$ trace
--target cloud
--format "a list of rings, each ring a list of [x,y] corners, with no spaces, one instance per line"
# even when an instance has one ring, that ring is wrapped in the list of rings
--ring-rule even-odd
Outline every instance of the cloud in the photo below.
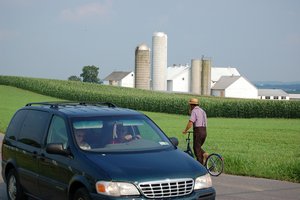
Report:
[[[75,8],[70,8],[64,9],[61,13],[61,18],[64,20],[68,21],[72,21],[76,22],[78,21],[87,20],[100,17],[104,17],[108,15],[110,13],[111,7],[111,1],[106,1],[102,4],[98,2],[86,4]]]

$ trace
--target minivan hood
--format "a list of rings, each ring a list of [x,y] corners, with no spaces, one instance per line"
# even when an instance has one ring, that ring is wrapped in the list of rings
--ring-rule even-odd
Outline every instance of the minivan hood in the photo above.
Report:
[[[110,177],[112,181],[120,181],[141,182],[153,180],[175,179],[182,178],[194,178],[203,175],[207,173],[206,169],[195,160],[187,154],[177,149],[176,150],[172,149],[172,150],[155,151],[149,152],[134,153],[104,154],[98,154],[92,153],[88,155],[88,159],[92,162],[96,164],[98,168],[102,170]]]

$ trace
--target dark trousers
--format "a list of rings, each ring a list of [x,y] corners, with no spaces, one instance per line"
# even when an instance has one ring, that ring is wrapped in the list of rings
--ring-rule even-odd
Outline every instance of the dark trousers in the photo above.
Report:
[[[193,130],[193,146],[194,152],[198,161],[202,164],[204,164],[203,161],[203,154],[206,152],[202,149],[202,145],[204,144],[206,137],[207,133],[206,132],[206,127],[194,127]]]

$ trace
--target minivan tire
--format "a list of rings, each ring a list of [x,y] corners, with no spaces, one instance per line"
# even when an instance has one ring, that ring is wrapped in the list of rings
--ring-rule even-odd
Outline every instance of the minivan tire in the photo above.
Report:
[[[7,177],[7,182],[6,186],[7,196],[8,200],[22,200],[27,199],[24,193],[22,187],[20,183],[15,169],[11,169],[8,174]]]
[[[83,188],[79,188],[75,193],[74,195],[74,199],[72,200],[91,200],[91,197],[90,197],[88,192],[87,189]]]

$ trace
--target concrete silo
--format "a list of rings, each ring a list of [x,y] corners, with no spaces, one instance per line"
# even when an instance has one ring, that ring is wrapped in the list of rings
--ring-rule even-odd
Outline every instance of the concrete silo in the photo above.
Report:
[[[167,86],[166,82],[167,73],[166,75],[167,69],[167,36],[165,33],[161,32],[154,32],[152,38],[152,89],[155,90],[166,91],[166,86]]]
[[[201,83],[202,79],[201,75],[202,69],[202,60],[198,59],[192,59],[191,64],[191,86],[190,84],[191,93],[197,94],[201,94]]]
[[[211,94],[211,60],[206,59],[202,59],[202,71],[201,88],[201,94],[203,95],[210,96]]]
[[[150,49],[146,44],[142,44],[137,47],[136,46],[135,55],[135,88],[149,90],[150,88],[150,78],[151,74],[150,69]]]

